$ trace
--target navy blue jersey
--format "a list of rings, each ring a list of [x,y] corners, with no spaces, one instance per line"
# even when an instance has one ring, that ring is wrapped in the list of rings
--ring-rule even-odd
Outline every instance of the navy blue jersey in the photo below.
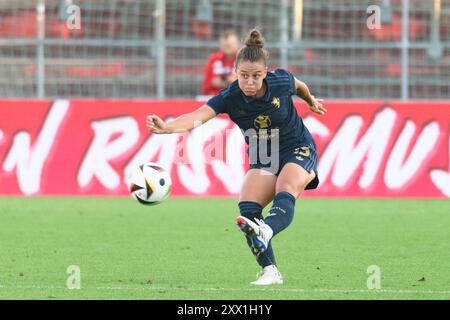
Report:
[[[256,130],[259,139],[264,138],[268,138],[270,144],[271,135],[275,130],[279,135],[279,150],[282,151],[300,145],[304,140],[305,130],[307,131],[293,104],[292,95],[296,94],[296,90],[294,76],[290,73],[282,69],[278,69],[272,72],[268,72],[265,81],[267,87],[264,97],[256,98],[245,96],[239,87],[237,81],[234,82],[220,92],[220,94],[210,99],[207,103],[217,114],[226,113],[245,133],[250,129]],[[244,136],[248,145],[249,143],[249,136]],[[251,143],[249,148],[252,148]]]
[[[304,189],[316,189],[319,183],[317,171],[317,149],[313,138],[298,115],[293,103],[292,97],[296,92],[294,75],[282,69],[278,69],[272,72],[268,72],[264,80],[267,88],[264,96],[259,98],[245,96],[239,87],[237,80],[220,92],[220,94],[210,99],[207,103],[217,114],[224,113],[228,114],[232,121],[236,123],[244,133],[245,140],[249,147],[247,151],[250,157],[250,168],[263,169],[272,173],[278,175],[285,164],[289,162],[295,163],[303,167],[308,172],[315,171],[315,177]],[[261,158],[260,147],[267,146],[267,153],[269,160]],[[278,157],[274,158],[271,153],[278,148]],[[274,150],[275,143],[271,143],[276,138],[278,145]],[[252,135],[257,137],[253,139]]]

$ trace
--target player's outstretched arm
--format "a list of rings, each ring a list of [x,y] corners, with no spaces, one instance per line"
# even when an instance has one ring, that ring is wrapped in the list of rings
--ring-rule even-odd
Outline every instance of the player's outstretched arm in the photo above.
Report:
[[[297,95],[304,100],[308,105],[311,111],[312,111],[318,114],[323,115],[328,111],[324,108],[322,102],[325,100],[321,99],[317,99],[310,93],[309,89],[305,83],[295,78],[295,84],[297,92]]]
[[[146,124],[148,129],[157,134],[168,134],[172,133],[189,131],[215,117],[217,115],[212,108],[205,104],[193,112],[184,114],[178,117],[169,123],[167,123],[158,116],[153,114],[154,115],[148,115],[146,119]]]

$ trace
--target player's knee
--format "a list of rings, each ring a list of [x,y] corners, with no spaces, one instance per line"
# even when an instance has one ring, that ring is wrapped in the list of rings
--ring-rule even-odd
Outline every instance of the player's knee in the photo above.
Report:
[[[301,191],[301,187],[295,184],[281,184],[281,185],[277,187],[276,193],[285,192],[289,193],[295,197],[296,198],[300,195]]]
[[[283,192],[287,192],[291,194],[295,197],[299,197],[301,193],[305,190],[305,188],[308,184],[314,177],[310,178],[311,177],[305,177],[305,178],[297,180],[298,181],[292,181],[280,184],[277,188],[276,193]]]

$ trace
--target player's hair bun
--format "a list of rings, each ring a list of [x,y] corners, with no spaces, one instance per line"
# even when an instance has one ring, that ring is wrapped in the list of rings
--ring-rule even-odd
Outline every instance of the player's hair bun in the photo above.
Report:
[[[244,42],[246,46],[241,49],[238,54],[236,60],[236,66],[238,66],[241,61],[248,61],[253,62],[262,61],[265,66],[267,66],[268,53],[264,47],[265,41],[261,33],[258,29],[254,28],[249,32],[247,37]]]
[[[247,37],[245,41],[246,46],[249,47],[253,47],[264,48],[265,40],[262,35],[260,31],[257,29],[252,29]]]

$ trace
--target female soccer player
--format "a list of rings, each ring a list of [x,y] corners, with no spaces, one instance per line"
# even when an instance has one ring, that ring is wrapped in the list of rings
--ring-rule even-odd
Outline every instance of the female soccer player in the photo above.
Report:
[[[248,147],[250,166],[241,190],[239,202],[240,215],[235,221],[244,234],[248,244],[262,269],[256,280],[250,283],[257,285],[282,284],[283,280],[277,268],[271,243],[271,239],[287,227],[293,219],[296,198],[306,189],[315,189],[319,182],[317,174],[317,150],[314,140],[297,113],[291,95],[297,95],[306,101],[311,111],[323,115],[326,111],[322,104],[323,99],[317,99],[311,95],[307,86],[285,70],[279,69],[267,73],[268,52],[264,49],[264,39],[258,29],[252,29],[245,42],[245,47],[240,50],[236,59],[235,69],[238,79],[195,111],[182,115],[169,123],[165,123],[161,118],[155,115],[148,115],[146,121],[147,127],[155,134],[165,134],[190,130],[222,113],[226,113],[243,131]],[[261,151],[264,147],[271,150],[269,161],[261,159]],[[262,209],[273,200],[273,204],[266,218],[262,217]]]

